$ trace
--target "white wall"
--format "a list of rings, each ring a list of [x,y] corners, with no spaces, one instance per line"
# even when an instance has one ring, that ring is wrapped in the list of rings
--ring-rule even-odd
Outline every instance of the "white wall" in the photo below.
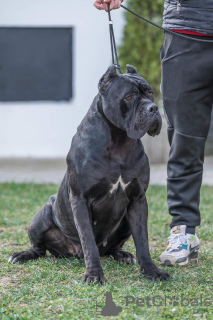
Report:
[[[72,137],[75,133],[78,125],[88,109],[94,97],[97,93],[97,87],[98,81],[111,62],[111,54],[109,41],[108,20],[107,13],[103,11],[99,11],[93,8],[93,0],[0,0],[0,27],[8,26],[21,27],[63,26],[74,27],[74,57],[73,62],[74,98],[69,102],[26,102],[0,103],[0,157],[65,157],[68,151]],[[119,42],[121,38],[124,22],[122,9],[111,12],[114,23],[116,41]]]

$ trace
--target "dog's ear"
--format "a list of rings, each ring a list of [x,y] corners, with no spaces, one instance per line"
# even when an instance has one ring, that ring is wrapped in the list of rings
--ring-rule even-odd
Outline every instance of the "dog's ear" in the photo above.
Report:
[[[126,68],[127,66],[127,73],[133,74],[137,73],[137,70],[134,66],[127,64]]]
[[[109,87],[112,79],[117,76],[118,76],[117,74],[115,65],[111,65],[106,72],[101,78],[99,81],[98,88],[100,93],[104,93]]]

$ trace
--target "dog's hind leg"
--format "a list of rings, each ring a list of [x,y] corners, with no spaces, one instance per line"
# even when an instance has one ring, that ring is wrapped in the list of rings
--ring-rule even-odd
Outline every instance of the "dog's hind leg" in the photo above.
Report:
[[[121,263],[134,264],[136,263],[136,260],[133,254],[130,253],[122,250],[124,243],[128,240],[131,235],[131,230],[127,219],[125,215],[120,225],[116,231],[113,235],[109,237],[108,242],[106,247],[101,246],[100,251],[100,255],[103,256],[111,256],[117,261]]]
[[[34,217],[28,229],[28,233],[31,244],[31,245],[30,249],[26,251],[16,252],[12,254],[8,261],[12,263],[23,262],[30,260],[34,260],[44,256],[46,254],[45,237],[46,232],[50,229],[55,225],[52,219],[52,205],[55,199],[55,196],[51,196],[49,201],[44,206]]]

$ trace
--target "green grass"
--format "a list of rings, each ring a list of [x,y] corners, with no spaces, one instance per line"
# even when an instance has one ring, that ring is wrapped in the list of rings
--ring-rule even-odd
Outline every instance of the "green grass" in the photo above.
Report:
[[[97,297],[99,306],[104,306],[104,296],[99,294],[111,291],[115,303],[123,308],[122,312],[114,319],[213,319],[213,280],[212,273],[213,251],[212,245],[213,241],[212,225],[213,221],[212,205],[213,201],[213,187],[202,187],[201,198],[202,225],[196,230],[201,240],[201,246],[199,263],[183,267],[162,267],[171,274],[171,279],[167,282],[151,282],[142,275],[137,264],[133,266],[120,264],[109,258],[102,259],[102,265],[105,273],[106,281],[104,286],[94,285],[89,286],[81,282],[85,268],[83,259],[56,259],[49,254],[44,258],[21,265],[12,265],[7,262],[10,255],[15,251],[26,250],[29,246],[27,232],[27,227],[35,213],[39,210],[51,195],[57,193],[58,185],[12,184],[0,184],[0,319],[78,319],[95,319],[96,315],[95,307],[97,302],[93,299]],[[151,254],[154,261],[158,266],[158,256],[165,247],[165,241],[169,233],[169,227],[170,217],[167,211],[165,187],[150,186],[147,194],[149,205],[149,235]],[[126,306],[125,297],[130,295],[139,298],[159,296],[176,297],[179,301],[179,305],[155,306],[137,306],[136,303]],[[201,294],[206,298],[210,299],[210,306],[180,306],[181,295],[188,299],[199,298]],[[135,248],[131,239],[124,247],[134,254]],[[106,319],[113,319],[113,317],[106,317]]]

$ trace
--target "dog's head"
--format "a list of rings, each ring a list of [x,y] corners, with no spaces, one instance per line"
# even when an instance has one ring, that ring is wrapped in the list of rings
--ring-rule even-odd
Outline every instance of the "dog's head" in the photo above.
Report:
[[[128,137],[135,139],[141,138],[147,132],[149,135],[154,136],[159,134],[161,129],[162,123],[161,117],[159,113],[158,108],[154,103],[154,95],[153,90],[144,78],[142,78],[134,67],[130,65],[127,65],[127,73],[123,75],[118,75],[115,67],[113,64],[102,77],[99,82],[99,91],[101,96],[103,111],[109,121],[119,128],[126,131]]]

